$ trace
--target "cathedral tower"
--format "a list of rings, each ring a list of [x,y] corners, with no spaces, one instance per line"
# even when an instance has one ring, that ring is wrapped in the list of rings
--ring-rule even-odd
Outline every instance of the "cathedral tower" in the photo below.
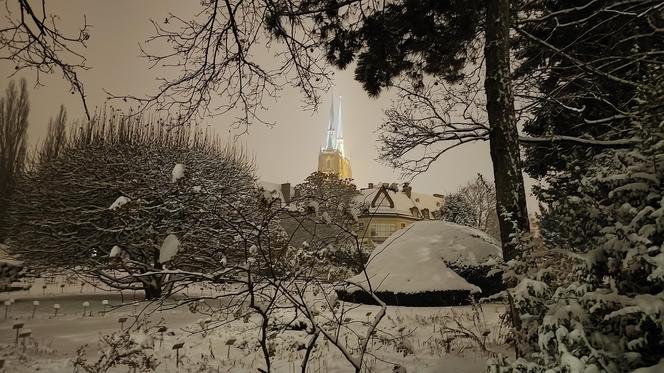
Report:
[[[325,145],[320,151],[318,161],[318,172],[333,173],[337,175],[342,179],[352,178],[352,174],[350,165],[350,161],[345,155],[342,131],[341,116],[341,97],[339,97],[339,103],[338,108],[335,112],[334,97],[333,95],[330,111],[330,115]]]

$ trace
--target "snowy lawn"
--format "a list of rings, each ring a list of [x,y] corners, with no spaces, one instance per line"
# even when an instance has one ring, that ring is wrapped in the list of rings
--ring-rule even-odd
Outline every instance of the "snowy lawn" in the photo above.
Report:
[[[132,300],[134,294],[95,290],[89,286],[81,288],[79,283],[71,283],[62,288],[56,280],[45,289],[37,282],[30,291],[3,294],[2,301],[13,299],[6,319],[0,319],[0,359],[5,359],[5,372],[73,372],[79,346],[87,345],[84,361],[90,364],[97,362],[102,354],[125,353],[129,350],[136,354],[136,359],[149,358],[157,365],[156,372],[255,372],[266,365],[258,341],[260,316],[209,312],[219,309],[221,302],[213,300],[196,303],[194,308],[183,306],[171,310],[172,300],[161,307],[158,303]],[[388,307],[386,315],[378,326],[379,331],[370,341],[363,372],[390,372],[396,364],[405,367],[407,372],[452,372],[457,373],[485,371],[487,359],[494,353],[512,354],[503,342],[505,330],[500,327],[499,316],[504,310],[504,305],[487,304],[478,309],[472,306],[454,307]],[[271,330],[270,347],[273,372],[299,372],[309,336],[306,330]],[[379,307],[341,302],[345,322],[350,331],[342,332],[340,339],[352,353],[357,349],[357,334],[362,335]],[[311,354],[307,372],[352,372],[353,368],[336,347],[320,336]],[[20,338],[19,345],[15,346],[16,330],[11,328],[19,322],[24,324],[21,332],[30,331],[30,335]],[[112,366],[107,372],[133,372],[129,365]],[[296,318],[290,309],[272,316],[286,320]],[[112,343],[118,342],[125,347],[114,349],[101,340],[104,335]],[[184,343],[179,351],[180,363],[177,368],[174,345]],[[488,351],[481,351],[480,344],[484,344]]]

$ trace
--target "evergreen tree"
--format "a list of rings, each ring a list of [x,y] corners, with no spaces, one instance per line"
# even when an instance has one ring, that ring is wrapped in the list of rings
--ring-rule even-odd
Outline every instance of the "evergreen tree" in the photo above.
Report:
[[[661,103],[664,98],[664,75],[660,71],[643,82],[650,88],[638,92],[638,104],[632,109],[641,115],[631,123],[629,134],[645,140],[635,148],[608,150],[594,156],[592,164],[584,169],[578,185],[580,197],[573,195],[564,198],[559,204],[568,210],[564,215],[589,228],[591,236],[585,246],[565,245],[560,252],[577,260],[577,269],[572,273],[574,281],[562,284],[544,280],[550,268],[544,268],[523,278],[518,286],[511,290],[522,323],[519,327],[522,358],[511,365],[518,371],[544,371],[548,369],[580,371],[622,372],[656,365],[664,360],[664,184],[664,151],[664,112]]]
[[[522,92],[529,102],[531,119],[525,122],[524,131],[530,135],[540,137],[558,135],[613,142],[614,146],[629,147],[638,141],[630,141],[630,132],[639,115],[635,110],[637,102],[637,91],[643,88],[644,82],[664,61],[660,51],[664,48],[664,40],[655,30],[664,24],[661,16],[652,7],[658,2],[648,1],[629,2],[576,0],[571,2],[547,1],[532,2],[524,5],[514,44],[520,64],[515,73],[522,87],[535,87],[535,92]],[[544,237],[558,244],[585,246],[591,243],[591,237],[597,233],[589,230],[594,219],[578,219],[566,215],[574,210],[559,203],[568,196],[584,197],[578,192],[583,188],[580,182],[588,167],[592,166],[597,155],[607,151],[607,145],[563,142],[529,144],[525,149],[525,168],[530,175],[544,181],[534,192],[544,204],[542,211],[542,230]]]
[[[351,179],[341,179],[338,175],[331,173],[317,172],[311,174],[300,184],[295,187],[295,194],[301,198],[308,199],[319,202],[319,208],[320,212],[325,212],[329,214],[331,218],[344,217],[343,210],[340,210],[339,206],[350,206],[354,198],[359,194],[355,185],[353,184]]]
[[[472,208],[466,199],[458,192],[445,197],[445,205],[441,209],[441,220],[443,220],[467,226],[471,226],[473,222],[471,211]]]

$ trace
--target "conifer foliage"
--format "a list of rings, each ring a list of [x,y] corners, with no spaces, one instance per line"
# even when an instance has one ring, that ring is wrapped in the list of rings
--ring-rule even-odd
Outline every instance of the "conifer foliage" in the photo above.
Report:
[[[595,156],[592,165],[584,170],[579,185],[580,196],[569,196],[559,203],[570,220],[591,222],[584,223],[590,234],[586,245],[561,247],[558,252],[576,259],[578,265],[571,281],[561,284],[546,280],[545,269],[526,276],[511,290],[520,320],[516,325],[519,330],[521,358],[511,365],[518,371],[544,371],[550,368],[573,372],[620,372],[658,365],[664,358],[664,251],[664,187],[664,111],[661,106],[664,95],[663,76],[660,72],[648,81],[649,90],[639,93],[638,118],[633,121],[631,135],[642,138],[643,142],[635,148],[609,150]]]

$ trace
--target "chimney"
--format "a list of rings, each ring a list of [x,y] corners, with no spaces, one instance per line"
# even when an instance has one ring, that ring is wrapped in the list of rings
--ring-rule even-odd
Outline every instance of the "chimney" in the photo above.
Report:
[[[374,184],[372,183],[368,183],[368,187],[369,189],[373,189],[374,188]]]
[[[281,192],[283,196],[284,200],[284,203],[288,204],[291,200],[291,184],[289,183],[282,183],[281,186]]]
[[[405,193],[409,199],[410,198],[411,198],[412,187],[408,184],[410,183],[404,183],[402,189],[403,193]]]

